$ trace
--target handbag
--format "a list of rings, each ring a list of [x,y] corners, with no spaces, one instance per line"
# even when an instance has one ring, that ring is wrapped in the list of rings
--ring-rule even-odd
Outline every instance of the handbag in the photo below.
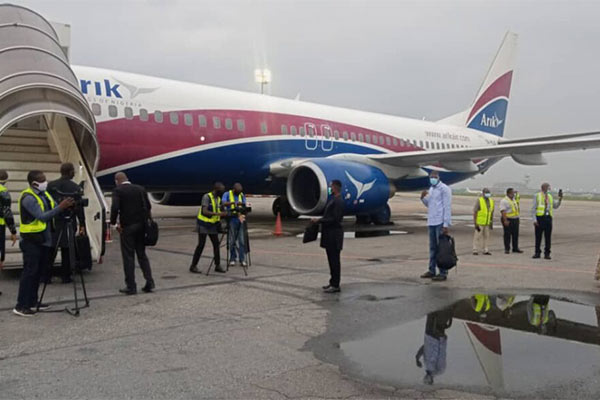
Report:
[[[319,229],[319,224],[315,223],[310,223],[305,229],[303,237],[303,243],[307,243],[309,242],[316,241],[318,237]]]
[[[146,217],[144,225],[144,246],[154,246],[157,244],[159,237],[159,229],[158,225],[152,218],[146,206],[147,196],[144,190],[142,194],[142,205],[144,213]]]

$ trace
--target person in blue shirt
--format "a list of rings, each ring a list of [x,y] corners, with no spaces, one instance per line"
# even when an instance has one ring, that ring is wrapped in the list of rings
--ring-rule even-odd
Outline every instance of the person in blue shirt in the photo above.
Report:
[[[439,236],[442,234],[448,234],[448,229],[451,225],[451,212],[452,194],[451,189],[440,180],[438,171],[433,170],[430,174],[430,182],[431,186],[429,191],[426,190],[421,193],[421,200],[428,209],[428,216],[427,220],[429,235],[429,270],[420,277],[423,278],[430,278],[435,281],[445,281],[447,278],[447,270],[438,268],[440,274],[436,274],[437,261],[436,260],[439,242]]]
[[[247,266],[245,259],[245,238],[243,225],[245,216],[237,212],[235,209],[246,205],[246,199],[243,193],[243,189],[241,183],[235,183],[232,189],[224,193],[222,199],[223,207],[227,210],[231,211],[231,217],[229,220],[229,238],[230,258],[229,265],[233,267],[236,263],[237,258],[242,266]]]

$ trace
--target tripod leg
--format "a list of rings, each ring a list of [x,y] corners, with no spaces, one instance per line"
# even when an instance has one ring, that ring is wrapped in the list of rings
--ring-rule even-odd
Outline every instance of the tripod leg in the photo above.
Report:
[[[229,271],[230,257],[230,228],[229,221],[227,221],[227,225],[226,232],[227,232],[226,239],[226,265],[226,271]]]
[[[66,224],[68,245],[69,251],[69,255],[70,271],[74,268],[76,260],[75,257],[75,250],[73,233],[73,229],[71,223],[71,221],[67,221]],[[74,296],[75,306],[73,315],[78,316],[80,308],[79,307],[77,292],[76,279],[72,279],[73,285]]]

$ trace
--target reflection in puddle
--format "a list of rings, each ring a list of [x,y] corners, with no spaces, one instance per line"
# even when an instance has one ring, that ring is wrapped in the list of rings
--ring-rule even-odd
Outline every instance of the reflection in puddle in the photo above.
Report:
[[[413,386],[419,383],[438,386],[462,388],[499,394],[533,395],[537,397],[566,398],[596,397],[600,390],[599,374],[600,368],[600,307],[592,307],[553,299],[545,295],[519,296],[492,296],[477,294],[442,310],[430,313],[425,318],[380,331],[364,339],[342,343],[340,348],[364,377],[397,386]]]

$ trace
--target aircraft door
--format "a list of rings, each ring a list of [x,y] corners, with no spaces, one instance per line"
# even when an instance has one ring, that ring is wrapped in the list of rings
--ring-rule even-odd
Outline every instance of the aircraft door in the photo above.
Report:
[[[304,126],[306,132],[305,141],[305,145],[306,149],[311,150],[316,150],[320,139],[320,132],[317,131],[315,124],[311,123],[305,123]]]
[[[334,141],[333,132],[330,126],[324,124],[320,126],[321,130],[321,146],[322,150],[328,152],[333,150]]]

